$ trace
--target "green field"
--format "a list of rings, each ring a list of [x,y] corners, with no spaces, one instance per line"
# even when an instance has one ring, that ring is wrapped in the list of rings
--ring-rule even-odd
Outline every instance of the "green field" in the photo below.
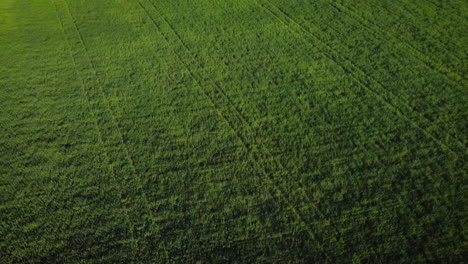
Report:
[[[0,263],[465,263],[468,252],[468,79],[468,3],[464,0],[191,0],[0,0]]]

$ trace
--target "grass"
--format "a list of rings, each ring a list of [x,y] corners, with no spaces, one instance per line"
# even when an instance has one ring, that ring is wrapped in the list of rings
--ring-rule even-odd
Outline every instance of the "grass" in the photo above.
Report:
[[[466,254],[467,88],[466,22],[468,10],[464,1],[408,0],[388,1],[334,1],[238,0],[234,1],[130,0],[100,1],[40,0],[2,0],[0,10],[0,263],[420,263],[429,262],[462,263]]]

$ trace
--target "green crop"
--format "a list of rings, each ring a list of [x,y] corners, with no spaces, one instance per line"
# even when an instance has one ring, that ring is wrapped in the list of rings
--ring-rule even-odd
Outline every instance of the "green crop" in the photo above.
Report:
[[[467,100],[467,1],[410,0],[336,0],[293,1],[287,0],[1,0],[0,9],[0,263],[463,263],[467,252]]]

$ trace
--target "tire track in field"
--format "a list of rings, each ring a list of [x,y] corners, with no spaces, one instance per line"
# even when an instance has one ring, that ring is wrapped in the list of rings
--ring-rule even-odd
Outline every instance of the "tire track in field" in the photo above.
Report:
[[[289,233],[283,233],[275,235],[268,236],[260,239],[258,240],[268,240],[281,239],[281,237],[285,237],[287,235],[295,235],[291,232]],[[185,49],[187,49],[190,53],[190,50],[178,33],[172,26],[172,25],[168,23],[168,24],[177,36],[180,41],[183,45]],[[234,245],[241,244],[240,241],[254,240],[256,238],[250,238],[246,239],[239,239],[238,243],[235,242],[227,244],[224,244],[224,246],[229,247],[229,246]],[[184,65],[189,71],[192,78],[193,79],[199,83],[199,87],[202,88],[202,86],[196,78],[197,77],[192,77],[195,75],[192,70],[191,72],[188,67],[184,62]],[[174,55],[183,63],[183,59],[173,50],[175,49],[170,49],[172,50]],[[204,226],[200,224],[191,226],[196,228],[198,227],[202,228]],[[242,115],[237,108],[236,109],[238,113],[241,117],[242,119],[246,119]],[[224,97],[228,97],[227,96],[222,90],[218,92],[222,93]],[[216,244],[210,243],[211,247],[217,246],[216,245]],[[219,90],[220,88],[218,83],[215,83],[215,84]],[[106,72],[104,72],[104,76],[105,74],[107,79],[108,78]],[[245,120],[244,120],[247,124],[249,122]],[[236,135],[236,136],[240,138],[240,135]],[[210,99],[210,96],[206,98]],[[232,102],[228,101],[230,102],[232,106]],[[245,144],[242,145],[245,147]],[[235,130],[232,131],[236,132]],[[202,68],[201,65],[200,68]],[[241,143],[243,143],[242,140]]]
[[[53,2],[57,19],[63,34],[63,36],[69,47],[70,57],[73,63],[75,71],[80,81],[83,95],[85,98],[90,112],[93,119],[96,130],[98,134],[98,143],[102,146],[105,160],[108,164],[109,169],[113,176],[114,183],[118,184],[116,178],[117,176],[111,163],[106,146],[104,142],[101,130],[98,123],[98,118],[93,110],[93,107],[91,102],[92,100],[89,95],[88,90],[91,88],[86,85],[84,81],[85,77],[82,76],[83,73],[81,73],[77,64],[75,56],[72,52],[72,46],[71,41],[65,31],[64,20],[60,17],[56,0],[53,1]],[[123,208],[127,224],[128,224],[132,242],[132,246],[135,251],[136,249],[136,242],[134,234],[134,227],[129,217],[128,211],[128,207],[124,206]],[[123,200],[122,193],[119,188],[118,197],[123,206]]]
[[[326,219],[329,220],[329,223],[336,223],[340,222],[340,220],[339,216],[331,217],[325,217],[324,213],[316,206],[309,196],[303,192],[299,195],[307,201],[303,201],[308,203],[308,204],[313,206],[314,210],[314,211],[319,212],[318,213],[322,219]],[[278,163],[278,168],[275,168],[275,170],[280,170],[287,171],[289,175],[290,174],[293,174],[292,169],[280,161],[276,159],[274,160]],[[299,111],[304,111],[299,98],[295,97],[294,98],[294,102],[298,107]],[[334,236],[341,233],[335,225],[330,225],[334,232]],[[391,207],[396,207],[396,202],[391,201],[390,202],[386,202],[384,203],[393,206]],[[357,215],[352,215],[351,217],[346,220],[346,221],[350,221],[359,216]],[[297,183],[296,187],[302,187],[302,185]],[[272,152],[268,152],[268,147],[264,147],[268,153]],[[362,210],[363,212],[372,210],[370,209],[366,210]],[[272,156],[271,154],[269,155]]]
[[[262,155],[261,151],[256,151],[256,148],[249,143],[246,136],[238,130],[242,130],[242,124],[250,128],[249,124],[234,106],[226,112],[234,113],[235,117],[240,120],[241,124],[237,125],[229,118],[230,116],[220,110],[219,104],[229,106],[233,104],[229,99],[225,98],[225,103],[216,103],[215,99],[208,93],[204,90],[202,84],[184,60],[172,49],[175,55],[188,71],[191,77],[196,83],[203,95],[208,98],[213,107],[220,117],[225,121],[244,147],[257,168],[264,176],[268,182],[267,183],[274,189],[275,193],[269,193],[274,201],[277,197],[284,200],[288,204],[289,208],[313,241],[317,242],[316,238],[318,235],[313,232],[304,219],[305,218],[294,206],[287,198],[283,189],[278,186],[269,172],[272,171],[280,171],[283,175],[287,175],[286,169],[281,164],[279,161],[270,155],[264,157],[265,154]],[[152,22],[168,44],[170,47],[171,43],[169,38],[158,24],[150,13],[139,0],[137,0],[138,3],[148,16]],[[151,2],[151,4],[156,12],[164,21],[171,30],[176,31],[173,27],[157,10],[155,6]],[[178,40],[187,50],[187,52],[191,53],[190,49],[183,42],[179,36],[175,31],[174,34]],[[253,142],[256,147],[260,147],[263,151],[268,152],[262,144],[257,142]],[[258,160],[267,161],[269,166],[259,166]],[[314,206],[319,214],[323,216],[320,210],[311,202],[310,205]],[[222,98],[227,97],[222,91],[216,91],[215,94],[223,94]],[[319,249],[323,252],[323,246],[316,244]],[[271,169],[266,171],[265,167],[269,167]],[[249,131],[252,136],[254,134]]]
[[[384,202],[380,205],[392,206],[390,207],[396,207],[400,205],[396,202],[392,201],[386,201],[388,202]],[[350,218],[354,218],[358,216],[357,215],[354,215]],[[334,220],[336,221],[331,221],[331,223],[338,222],[338,220]],[[370,209],[368,210],[363,210],[363,212],[372,210]],[[334,218],[327,218],[331,220]],[[336,232],[339,233],[339,231]],[[301,102],[296,102],[299,103]],[[311,203],[310,199],[309,200]],[[290,169],[289,171],[291,171]],[[300,106],[299,107],[300,109]]]
[[[391,10],[388,5],[383,6],[384,9],[390,13],[397,15],[401,15],[399,17],[407,18],[412,21],[416,21],[419,19],[415,15],[408,11],[409,10],[420,9],[428,6],[425,2],[423,6],[415,1],[399,0],[396,4],[391,6],[396,8],[396,10]],[[432,10],[437,8],[437,11],[442,11],[443,15],[447,16],[452,14],[452,10],[456,9],[460,12],[459,8],[463,8],[461,6],[457,6],[456,2],[454,6],[452,1],[443,1],[445,6],[442,6],[440,2],[434,1],[427,1],[433,5]],[[435,29],[438,34],[444,34],[444,26],[440,24],[436,24],[436,27],[430,29]],[[426,27],[420,27],[421,23],[417,23],[417,28],[421,30],[425,33],[429,33]],[[458,48],[464,49],[464,47],[457,44]],[[434,39],[438,42],[442,42],[440,40]],[[462,77],[466,80],[465,76]],[[456,55],[453,56],[456,57]]]
[[[288,29],[293,33],[297,34],[298,38],[302,39],[312,45],[321,44],[320,50],[322,54],[344,70],[348,74],[353,78],[356,83],[366,90],[370,92],[380,101],[393,110],[393,112],[407,120],[412,126],[419,130],[438,145],[442,150],[447,151],[454,155],[459,157],[460,154],[466,155],[464,144],[451,136],[443,133],[439,127],[415,111],[398,97],[391,92],[387,91],[382,83],[368,76],[358,67],[351,61],[335,51],[332,47],[320,40],[320,38],[293,19],[289,15],[269,1],[255,0],[258,5],[277,19]],[[444,138],[444,136],[449,136],[455,144],[445,143],[438,138]],[[408,117],[398,106],[402,107],[410,114],[412,118]],[[304,36],[311,35],[316,42],[313,42]],[[370,88],[373,86],[381,87],[379,89]],[[419,123],[411,118],[421,121]],[[428,128],[432,130],[432,133],[428,131]],[[343,60],[344,64],[338,62]]]
[[[249,129],[248,133],[252,134],[252,128],[249,121],[241,114],[239,109],[235,106],[225,93],[218,83],[213,82],[213,86],[215,86],[218,91],[226,101],[225,105],[230,105],[233,109],[233,111],[229,111],[235,113],[242,122],[241,126],[242,125],[246,125]],[[181,42],[184,47],[193,59],[192,63],[197,64],[198,67],[198,68],[203,69],[203,66],[197,63],[195,58],[193,57],[193,53],[183,40],[175,29],[164,16],[160,15],[176,36],[179,42]],[[268,156],[272,156],[271,152],[260,143],[254,142],[263,147]],[[275,160],[278,164],[280,170],[287,170],[280,161]],[[156,12],[159,13],[156,8],[152,1],[149,1]],[[250,146],[250,144],[246,143],[247,139],[242,136],[238,136],[244,139],[244,144]],[[201,79],[199,75],[197,79],[195,76],[195,80]],[[179,58],[182,63],[184,59]],[[195,74],[189,69],[194,76]],[[201,83],[199,88],[202,88]],[[256,140],[256,137],[251,140]],[[163,32],[162,30],[159,31]],[[267,159],[268,157],[264,158]]]
[[[412,44],[397,37],[378,27],[374,22],[367,18],[361,16],[354,11],[350,8],[341,4],[336,1],[331,1],[331,6],[340,12],[346,13],[350,14],[347,16],[353,19],[368,30],[373,33],[372,36],[379,36],[378,39],[384,41],[388,41],[390,40],[394,47],[403,51],[398,44],[404,45],[406,49],[410,51],[415,59],[423,64],[427,68],[433,71],[439,72],[449,80],[452,81],[462,81],[464,84],[467,80],[466,78],[458,73],[451,70],[442,63],[438,65],[422,52]]]
[[[142,189],[141,180],[137,174],[132,160],[125,144],[119,127],[116,121],[102,87],[98,79],[96,70],[90,58],[82,36],[70,11],[67,2],[63,0],[55,0],[54,4],[56,8],[56,14],[65,37],[67,39],[70,49],[70,55],[73,61],[77,74],[81,81],[83,93],[87,100],[89,108],[94,120],[99,137],[99,142],[103,146],[105,157],[112,172],[114,181],[117,185],[119,199],[123,205],[132,238],[133,251],[137,254],[147,248],[145,241],[140,239],[136,233],[136,230],[143,230],[150,224],[154,224],[152,212],[149,208],[146,196]],[[139,199],[131,196],[135,196],[135,191],[141,198]],[[138,176],[130,178],[129,174]],[[57,11],[61,8],[61,12]],[[143,206],[139,205],[143,202]],[[63,17],[60,17],[60,12]]]
[[[228,105],[232,107],[232,109],[228,111],[235,114],[241,123],[239,127],[246,126],[249,128],[248,134],[253,135],[252,128],[250,122],[244,117],[240,111],[229,98],[224,91],[217,82],[213,82],[213,86],[216,88],[217,92],[227,101],[219,105]],[[193,53],[189,47],[188,47],[175,29],[164,16],[160,15],[164,21],[174,33],[178,40],[183,46],[192,58],[192,63],[196,65],[200,69],[205,69],[202,65],[196,62],[198,61],[194,58]],[[273,156],[268,148],[264,147],[262,143],[254,142],[254,144],[262,146],[267,154],[269,156],[263,159]],[[281,170],[288,170],[289,174],[291,171],[285,167],[282,163],[277,160],[275,160],[279,168],[274,168]],[[193,74],[195,80],[203,79],[199,75],[197,76],[189,69],[191,74]],[[157,9],[153,3],[149,1],[155,12],[159,13]],[[238,135],[244,140],[244,142],[248,140],[246,135],[242,136]],[[253,136],[251,139],[253,141],[259,140]],[[179,57],[182,63],[183,59]],[[199,88],[202,88],[201,83]],[[250,144],[246,143],[247,144],[251,148]],[[160,32],[164,32],[161,29]],[[185,66],[188,68],[188,65]]]
[[[422,119],[426,121],[426,123],[434,125],[440,131],[438,132],[442,134],[441,138],[443,138],[444,131],[436,124],[428,119],[418,112],[413,110],[413,107],[409,106],[407,103],[391,92],[386,92],[388,94],[384,97],[390,97],[391,100],[401,101],[400,102],[409,113],[415,113],[418,117],[418,119]],[[334,49],[333,49],[322,41],[309,30],[305,27],[296,21],[289,15],[284,11],[273,4],[270,1],[266,0],[267,2],[282,14],[296,25],[301,28],[307,33],[311,35],[320,42],[327,46],[332,53]],[[353,63],[352,60],[348,59],[343,55],[336,52],[339,55],[337,56],[342,58],[353,66],[362,76],[366,76],[365,72]],[[460,149],[464,149],[464,143],[450,135],[448,135],[451,139],[451,141],[455,141],[459,146]],[[385,85],[371,77],[367,78],[376,85],[385,88]],[[336,29],[330,26],[330,28],[338,34],[342,34]],[[335,59],[336,64],[341,66],[345,71],[347,70]],[[359,78],[354,77],[359,83]],[[331,52],[323,52],[325,55]],[[382,89],[385,94],[386,89]],[[403,112],[395,106],[394,107],[399,110],[403,113]],[[373,85],[367,85],[369,88]],[[452,79],[448,78],[449,82]],[[351,73],[354,71],[347,71]],[[426,126],[430,128],[430,125]],[[426,66],[430,68],[431,70],[430,66]],[[442,145],[447,145],[446,143]],[[453,153],[456,152],[452,150]],[[332,57],[326,56],[330,58]]]
[[[258,153],[250,147],[249,149],[250,145],[242,135],[238,134],[236,135],[241,139],[243,144],[250,153],[252,153],[253,160],[259,167],[258,160],[271,160],[270,157],[272,157],[271,153],[265,145],[260,142],[255,138],[252,140],[256,146],[262,148]],[[273,161],[270,161],[269,166],[270,170],[268,171],[263,170],[263,174],[268,177],[274,179],[267,173],[270,171],[279,171],[284,173],[280,177],[287,177],[288,174],[292,174],[291,169],[286,167],[282,162],[277,159],[273,157]],[[305,200],[302,202],[306,202],[314,208],[313,211],[317,212],[322,219],[326,219],[323,213],[305,193],[301,192],[300,196]],[[180,43],[181,42],[187,51],[191,53],[190,49],[188,47],[181,38],[177,32],[174,32]],[[223,92],[221,87],[219,87],[217,83],[214,83],[220,91],[226,98],[227,102],[223,105],[229,104],[232,105],[232,101],[228,99],[226,95]],[[300,212],[296,211],[297,216],[301,219],[304,224],[306,223],[303,216]],[[164,18],[164,16],[160,15],[167,24],[169,24],[170,30],[175,30],[173,26]],[[286,192],[277,186],[273,187],[278,188],[282,196],[286,196],[285,193],[288,194],[288,192]],[[338,229],[334,226],[331,227],[336,235],[340,233]],[[291,188],[291,190],[298,189],[302,185],[294,183],[294,188]],[[251,134],[251,128],[248,121],[243,120],[245,124],[249,129]],[[236,125],[230,124],[232,130],[236,133],[238,133],[235,128]],[[390,201],[384,204],[391,204],[392,206],[396,206],[395,202]],[[288,203],[290,207],[294,209],[288,199],[284,198]],[[239,116],[242,120],[242,114],[236,109]],[[229,117],[223,117],[224,118],[229,124]],[[241,131],[244,124],[237,128]],[[272,180],[270,183],[272,185],[276,185]],[[357,217],[357,215],[350,217],[352,218]],[[215,103],[213,103],[214,107],[217,107]],[[152,4],[155,10],[157,8]],[[266,153],[261,156],[257,156],[263,154],[261,153]],[[179,58],[183,63],[183,59]],[[334,220],[336,221],[331,222],[338,222],[338,220]],[[192,63],[197,64],[196,61]],[[202,88],[201,84],[198,85]],[[200,65],[199,68],[203,68]],[[186,65],[186,66],[188,70],[188,66]],[[236,107],[232,106],[234,108]]]

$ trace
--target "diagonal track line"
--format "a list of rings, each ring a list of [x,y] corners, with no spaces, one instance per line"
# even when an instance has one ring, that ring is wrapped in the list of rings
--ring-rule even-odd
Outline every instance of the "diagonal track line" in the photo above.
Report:
[[[336,233],[340,234],[338,233],[340,233],[335,227]],[[172,29],[174,28],[172,27],[171,27]],[[183,42],[183,40],[180,41]],[[188,45],[183,45],[186,46]],[[177,33],[177,35],[178,35],[178,34]]]
[[[462,143],[454,139],[451,140],[457,145],[453,146],[449,146],[438,138],[431,133],[417,122],[404,114],[405,113],[394,104],[396,103],[403,107],[418,117],[420,121],[427,123],[423,125],[429,126],[428,123],[435,125],[424,117],[419,113],[415,113],[410,106],[403,102],[396,96],[382,87],[386,87],[379,82],[369,77],[364,77],[366,76],[364,72],[350,61],[334,51],[331,47],[322,41],[312,32],[308,30],[298,23],[282,10],[269,2],[270,1],[255,0],[256,3],[267,12],[278,19],[281,23],[293,33],[297,34],[298,38],[302,39],[312,45],[314,44],[304,37],[304,35],[309,35],[313,37],[317,43],[322,43],[324,51],[321,53],[339,66],[355,80],[361,87],[370,92],[380,101],[389,107],[397,114],[407,120],[410,124],[436,143],[441,149],[457,156],[461,154],[466,155],[466,150]],[[370,82],[377,86],[382,88],[378,90],[371,88]],[[346,66],[337,62],[341,59],[349,65]],[[367,81],[362,81],[360,77],[367,79]],[[446,133],[438,132],[443,135]],[[292,28],[296,26],[296,30]],[[355,76],[359,73],[359,77]]]
[[[110,161],[109,155],[104,143],[102,134],[98,124],[96,115],[91,104],[92,100],[89,95],[86,88],[87,85],[84,83],[83,79],[80,75],[75,58],[75,57],[72,53],[72,47],[65,31],[63,21],[60,17],[59,14],[57,5],[56,0],[53,1],[56,17],[58,21],[63,34],[63,36],[68,45],[69,49],[69,55],[73,63],[75,72],[80,80],[82,91],[82,93],[86,100],[88,108],[93,118],[95,128],[98,134],[98,141],[102,147],[105,159],[108,164],[109,169],[113,176],[114,183],[117,183],[115,170]],[[129,226],[130,236],[131,234],[132,246],[135,251],[137,247],[134,232],[134,227],[129,217],[128,209],[125,205],[123,208],[125,215],[126,221]],[[118,194],[118,198],[122,203],[122,193],[119,188]]]
[[[281,164],[278,164],[280,165],[275,168],[278,170],[285,170],[284,166],[281,166]],[[431,138],[437,142],[440,142],[435,138]],[[317,207],[316,210],[316,211],[320,212],[320,209],[319,211]],[[288,169],[288,173],[291,173],[290,169],[289,171]],[[173,29],[175,29],[172,26],[170,27]],[[185,48],[187,45],[184,44]],[[181,42],[183,42],[182,39]],[[263,147],[262,145],[261,147]],[[267,152],[266,150],[265,152]],[[311,204],[313,204],[312,202]],[[450,149],[449,150],[450,152]],[[255,155],[255,152],[254,153]],[[309,200],[310,202],[310,199]]]
[[[361,16],[354,11],[351,8],[337,2],[330,2],[331,6],[340,12],[346,13],[350,14],[347,16],[353,19],[362,26],[366,28],[367,30],[372,31],[373,35],[378,35],[380,40],[391,41],[395,44],[394,47],[400,47],[396,44],[404,45],[406,49],[411,51],[414,58],[418,61],[422,63],[427,69],[431,70],[436,71],[445,76],[448,80],[453,81],[461,81],[466,84],[467,79],[463,76],[458,73],[451,70],[443,64],[438,65],[434,62],[426,55],[413,45],[410,43],[406,42],[384,30],[382,30],[372,21]],[[457,80],[453,80],[454,77]]]
[[[80,32],[77,26],[74,18],[70,11],[68,5],[65,0],[67,6],[67,10],[71,17],[74,25],[78,34],[80,38],[80,42],[84,48],[86,56],[88,59],[95,77],[97,81],[101,94],[101,96],[105,103],[107,110],[110,115],[112,122],[117,129],[117,132],[120,143],[123,148],[125,152],[125,156],[134,174],[138,176],[135,178],[137,178],[139,185],[140,190],[142,187],[141,179],[140,178],[136,171],[133,160],[129,154],[128,148],[123,139],[119,124],[114,115],[109,102],[105,94],[101,84],[99,78],[97,78],[97,73],[96,68],[91,59],[89,55],[88,49]],[[146,194],[142,192],[142,194],[146,204],[147,202]],[[150,211],[148,207],[146,208]]]
[[[124,204],[126,215],[134,221],[139,220],[136,224],[130,224],[134,249],[137,259],[147,247],[146,234],[141,235],[145,237],[140,237],[136,234],[138,225],[139,232],[143,232],[150,225],[157,226],[154,221],[155,218],[149,206],[145,192],[143,191],[140,177],[137,173],[132,159],[129,154],[128,148],[124,142],[122,134],[118,123],[116,120],[97,74],[96,68],[89,55],[83,38],[77,26],[74,18],[70,10],[67,2],[62,0],[64,10],[68,13],[72,26],[72,30],[78,39],[76,45],[80,46],[81,51],[74,54],[71,54],[76,68],[79,73],[80,71],[75,57],[80,56],[85,68],[82,73],[86,75],[83,79],[90,82],[95,81],[95,85],[98,90],[94,92],[89,86],[87,91],[86,86],[83,81],[83,88],[89,104],[98,110],[99,114],[94,113],[96,125],[100,134],[100,140],[104,146],[108,145],[108,148],[117,148],[112,152],[106,151],[106,156],[110,163],[114,173],[114,180],[128,189],[124,194],[121,190],[119,197]],[[141,202],[147,215],[149,219],[137,211],[140,210],[138,205],[140,201],[135,195],[135,191],[141,196]],[[135,189],[125,186],[128,181],[136,180]],[[136,177],[131,178],[125,177],[125,172],[135,175]],[[118,171],[124,173],[123,178],[117,178]],[[103,131],[105,131],[110,134],[106,137]],[[119,170],[113,168],[119,165]],[[114,154],[118,156],[110,157]],[[133,213],[133,217],[128,216]]]
[[[271,187],[272,186],[276,194],[269,193],[274,200],[276,195],[287,203],[293,214],[305,229],[311,239],[315,242],[317,236],[306,223],[303,216],[290,202],[286,197],[283,190],[274,182],[273,178],[266,170],[263,166],[259,166],[258,160],[260,158],[258,153],[254,150],[252,145],[248,143],[243,135],[235,129],[235,124],[220,111],[215,101],[207,92],[202,89],[202,85],[195,75],[190,69],[183,59],[173,50],[173,51],[176,56],[186,68],[194,81],[195,81],[200,90],[209,100],[221,118],[228,124],[230,128],[235,134],[237,136],[244,147],[248,152],[250,157],[256,166],[265,177]],[[166,41],[170,45],[171,42],[167,36],[162,30],[161,28],[148,11],[139,0],[137,0],[141,8],[145,10],[145,12]],[[174,29],[163,16],[159,14],[172,30]],[[188,49],[188,48],[179,37],[177,33],[174,32],[180,42]],[[323,249],[321,245],[316,245],[321,249]],[[317,213],[322,214],[317,208]],[[311,203],[314,207],[316,206],[312,203]],[[281,165],[279,164],[275,166]]]

